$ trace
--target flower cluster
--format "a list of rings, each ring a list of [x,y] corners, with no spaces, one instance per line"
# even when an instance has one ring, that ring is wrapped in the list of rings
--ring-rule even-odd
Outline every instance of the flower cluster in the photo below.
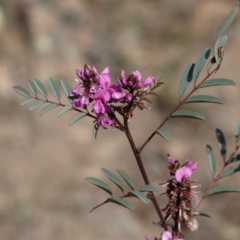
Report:
[[[116,124],[115,119],[115,113],[116,111],[124,117],[132,117],[132,111],[136,106],[142,109],[146,108],[142,102],[142,97],[147,94],[146,91],[148,86],[152,84],[155,80],[154,76],[150,76],[143,80],[141,74],[138,70],[133,72],[127,77],[123,69],[121,72],[121,75],[117,79],[116,84],[111,84],[111,78],[109,74],[109,67],[107,67],[99,74],[96,68],[85,65],[83,69],[75,71],[79,79],[78,84],[70,93],[69,98],[73,101],[72,103],[75,108],[81,108],[86,109],[91,103],[92,110],[96,115],[96,122],[99,127],[105,127],[105,125],[113,126]]]
[[[165,214],[165,224],[172,226],[172,235],[176,237],[183,238],[184,236],[181,232],[182,227],[188,228],[192,231],[196,231],[198,228],[198,223],[196,219],[191,219],[194,214],[193,212],[192,201],[195,201],[199,199],[198,192],[192,190],[196,188],[200,187],[194,183],[197,182],[191,180],[193,170],[195,170],[198,166],[198,162],[194,163],[191,159],[187,160],[182,166],[179,162],[169,155],[168,158],[169,165],[170,175],[175,177],[160,185],[167,188],[165,193],[169,199],[167,206],[162,210]],[[173,224],[168,223],[172,218]],[[166,238],[168,237],[162,238],[163,239],[172,239],[172,237]]]

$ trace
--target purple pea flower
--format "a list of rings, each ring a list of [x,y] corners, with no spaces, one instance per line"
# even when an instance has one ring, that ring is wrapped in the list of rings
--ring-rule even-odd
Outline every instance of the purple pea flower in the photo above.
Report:
[[[117,81],[119,85],[123,88],[127,88],[128,84],[127,82],[127,78],[124,70],[121,71],[121,76],[117,78]]]
[[[161,237],[161,240],[185,240],[182,238],[172,238],[172,233],[168,231],[164,231]]]
[[[109,117],[107,113],[99,113],[95,114],[97,115],[97,124],[100,128],[100,126],[104,128],[106,124],[110,126],[113,124],[113,120]]]
[[[146,236],[146,240],[154,240],[150,237]]]
[[[82,86],[82,84],[78,84],[77,86],[73,88],[73,89],[69,95],[71,97],[78,97],[80,92],[80,90]]]
[[[134,89],[137,90],[142,88],[145,87],[149,86],[155,79],[153,76],[150,76],[145,79],[146,80],[136,82],[133,86]]]
[[[121,93],[122,91],[120,85],[116,84],[111,85],[111,79],[109,73],[109,67],[106,67],[101,74],[97,75],[99,76],[99,82],[98,87],[99,85],[99,90],[94,94],[94,98],[95,100],[100,99],[104,101],[104,102],[108,102],[111,100],[113,91],[114,92],[118,92]]]
[[[196,162],[197,163],[192,163],[192,160],[187,160],[187,162],[182,165],[182,167],[176,170],[175,177],[178,182],[182,182],[182,179],[185,177],[191,178],[192,174],[192,171],[196,169],[198,167],[198,163]]]

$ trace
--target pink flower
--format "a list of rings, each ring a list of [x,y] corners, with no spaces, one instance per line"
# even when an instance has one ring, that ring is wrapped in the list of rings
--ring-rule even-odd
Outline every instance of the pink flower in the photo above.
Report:
[[[187,160],[187,162],[183,164],[181,168],[177,169],[175,173],[175,177],[178,182],[182,182],[182,179],[185,177],[191,178],[192,174],[192,171],[196,169],[198,166],[198,162],[194,163],[193,164],[192,160]]]
[[[152,83],[155,79],[153,76],[150,76],[145,79],[146,80],[136,82],[133,86],[134,89],[136,90],[140,89],[144,87],[146,87]]]
[[[173,239],[172,236],[171,232],[167,231],[164,231],[164,232],[161,237],[161,240],[184,240],[185,239],[179,238],[175,238]]]
[[[175,160],[175,159],[168,154],[168,161],[170,164],[174,164]]]
[[[113,120],[109,117],[107,113],[99,113],[95,114],[97,115],[97,124],[100,128],[100,126],[104,128],[106,124],[110,126],[113,124]]]
[[[175,177],[178,182],[182,182],[182,179],[185,177],[191,178],[192,174],[192,170],[190,168],[186,167],[180,167],[182,168],[177,169],[175,175]]]
[[[198,166],[198,162],[194,163],[193,164],[191,159],[188,159],[190,160],[186,160],[188,161],[182,165],[191,169],[191,170],[195,170]]]
[[[121,76],[117,78],[117,81],[119,85],[123,88],[126,88],[128,86],[127,79],[126,75],[124,70],[121,71]]]
[[[77,86],[73,88],[73,89],[69,95],[70,99],[71,97],[74,98],[79,96],[80,90],[82,86],[82,84],[78,84]]]
[[[150,237],[146,236],[146,240],[154,240]]]
[[[112,93],[115,92],[122,92],[121,88],[119,85],[115,84],[111,85],[111,79],[109,73],[109,67],[106,67],[101,74],[97,75],[99,76],[99,81],[98,85],[99,89],[94,95],[94,98],[95,100],[100,99],[104,101],[104,102],[108,102],[110,101],[112,97]]]
[[[89,105],[90,101],[89,99],[89,95],[85,93],[83,95],[76,99],[74,99],[73,104],[75,108],[76,108],[80,107],[83,108]]]

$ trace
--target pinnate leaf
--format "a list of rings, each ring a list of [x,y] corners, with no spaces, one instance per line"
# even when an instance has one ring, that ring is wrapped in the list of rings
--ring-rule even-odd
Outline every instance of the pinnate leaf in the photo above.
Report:
[[[221,36],[216,42],[214,48],[214,53],[216,61],[217,64],[219,65],[221,61],[221,58],[219,56],[219,51],[220,47],[224,46],[226,43],[228,39],[229,38],[225,35],[223,36]]]
[[[108,201],[122,206],[127,208],[131,210],[134,210],[134,208],[129,202],[124,199],[117,197],[111,197],[113,198],[108,198]]]
[[[49,85],[50,89],[52,92],[54,96],[57,100],[60,100],[61,94],[60,96],[60,92],[58,86],[54,80],[55,79],[49,78]]]
[[[41,94],[46,98],[47,98],[47,92],[44,86],[39,80],[35,79],[33,81],[36,87]]]
[[[72,106],[64,106],[58,113],[58,117],[62,116],[63,114],[72,109]]]
[[[144,202],[144,203],[148,204],[149,200],[148,202],[148,198],[141,192],[136,190],[134,191],[129,192],[129,194],[134,196],[138,198]]]
[[[185,102],[186,103],[212,103],[223,104],[223,101],[220,99],[216,97],[207,95],[194,95],[196,96],[192,96],[188,98]]]
[[[216,59],[214,55],[209,62],[208,60],[207,68],[209,71],[211,67],[215,64],[216,64]]]
[[[112,192],[110,186],[104,182],[96,178],[92,177],[87,177],[84,179],[88,182],[93,184],[98,187],[102,189],[111,195],[112,195]]]
[[[224,135],[220,129],[216,129],[216,134],[219,145],[221,155],[224,161],[225,161],[226,157],[227,150],[226,147],[226,143]]]
[[[150,185],[144,185],[140,187],[139,190],[141,192],[149,192],[158,191],[158,188],[154,186]]]
[[[30,106],[28,110],[31,111],[45,103],[45,101],[43,100],[38,100],[36,101]]]
[[[19,94],[25,97],[30,97],[30,96],[29,92],[25,89],[19,86],[14,86],[13,89]]]
[[[130,187],[131,188],[134,190],[135,186],[135,184],[133,180],[125,171],[121,170],[117,170],[117,171],[122,177],[125,181]]]
[[[207,217],[211,218],[210,214],[207,212],[202,210],[198,210],[196,214],[195,212],[194,215],[204,216]]]
[[[31,82],[33,81],[27,80],[27,83],[28,87],[32,93],[36,96],[37,95],[37,91],[35,85]]]
[[[234,162],[239,161],[240,159],[240,154],[239,154],[235,156],[231,159],[231,163]]]
[[[170,135],[164,130],[160,128],[160,129],[157,130],[157,133],[161,136],[168,142],[170,141]]]
[[[216,187],[209,191],[208,196],[216,194],[218,194],[226,192],[238,192],[240,191],[237,187],[229,186],[219,186],[217,187]]]
[[[212,146],[206,145],[207,152],[209,164],[212,175],[214,175],[216,171],[216,165],[214,156],[213,151],[211,147]]]
[[[50,103],[52,104],[49,104],[42,109],[39,114],[39,116],[41,116],[48,112],[49,111],[59,106],[56,104]]]
[[[230,85],[234,86],[236,85],[234,81],[233,80],[225,79],[213,79],[206,81],[200,85],[200,88],[214,86],[226,85]]]
[[[182,96],[187,88],[187,87],[192,80],[193,76],[193,72],[195,64],[189,64],[184,73],[181,80],[179,87],[179,96],[182,97]]]
[[[198,59],[194,68],[193,75],[193,79],[195,83],[204,66],[210,55],[211,51],[209,48],[206,48],[200,55]]]
[[[219,28],[218,29],[217,34],[217,38],[220,38],[224,33],[233,21],[238,13],[239,9],[239,7],[237,7],[233,9],[227,16],[223,21]]]
[[[114,174],[110,171],[104,168],[101,169],[102,171],[105,175],[107,177],[118,186],[121,190],[122,191],[124,191],[124,185],[121,179]]]
[[[240,165],[236,166],[234,166],[227,169],[220,174],[220,178],[222,178],[230,175],[240,171]]]
[[[67,81],[63,80],[65,79],[60,79],[61,84],[64,91],[67,97],[69,97],[70,94],[72,90],[70,86]]]
[[[70,120],[69,125],[70,126],[75,123],[75,122],[79,120],[86,115],[85,113],[81,112],[77,114]]]
[[[240,121],[238,121],[236,126],[235,137],[235,141],[238,142],[239,141],[240,133]]]
[[[172,117],[179,117],[188,118],[192,118],[202,120],[206,119],[204,117],[204,116],[196,112],[185,110],[179,110],[172,114]]]
[[[24,105],[31,102],[35,100],[35,98],[29,97],[28,97],[24,99],[20,102],[20,105]]]
[[[95,124],[93,128],[93,136],[96,140],[98,131],[99,127],[98,124]]]

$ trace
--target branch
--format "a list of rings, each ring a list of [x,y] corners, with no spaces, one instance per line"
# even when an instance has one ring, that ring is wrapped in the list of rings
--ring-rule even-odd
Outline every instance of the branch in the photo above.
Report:
[[[217,72],[217,71],[220,67],[220,65],[218,65],[215,69],[210,72],[209,71],[207,75],[198,85],[194,85],[194,87],[192,91],[182,100],[180,100],[178,104],[175,108],[175,109],[171,111],[171,112],[164,120],[156,129],[147,139],[138,150],[140,153],[143,149],[154,136],[159,128],[162,128],[164,125],[172,116],[185,102],[195,91],[199,89],[201,84],[205,82],[212,74]]]

